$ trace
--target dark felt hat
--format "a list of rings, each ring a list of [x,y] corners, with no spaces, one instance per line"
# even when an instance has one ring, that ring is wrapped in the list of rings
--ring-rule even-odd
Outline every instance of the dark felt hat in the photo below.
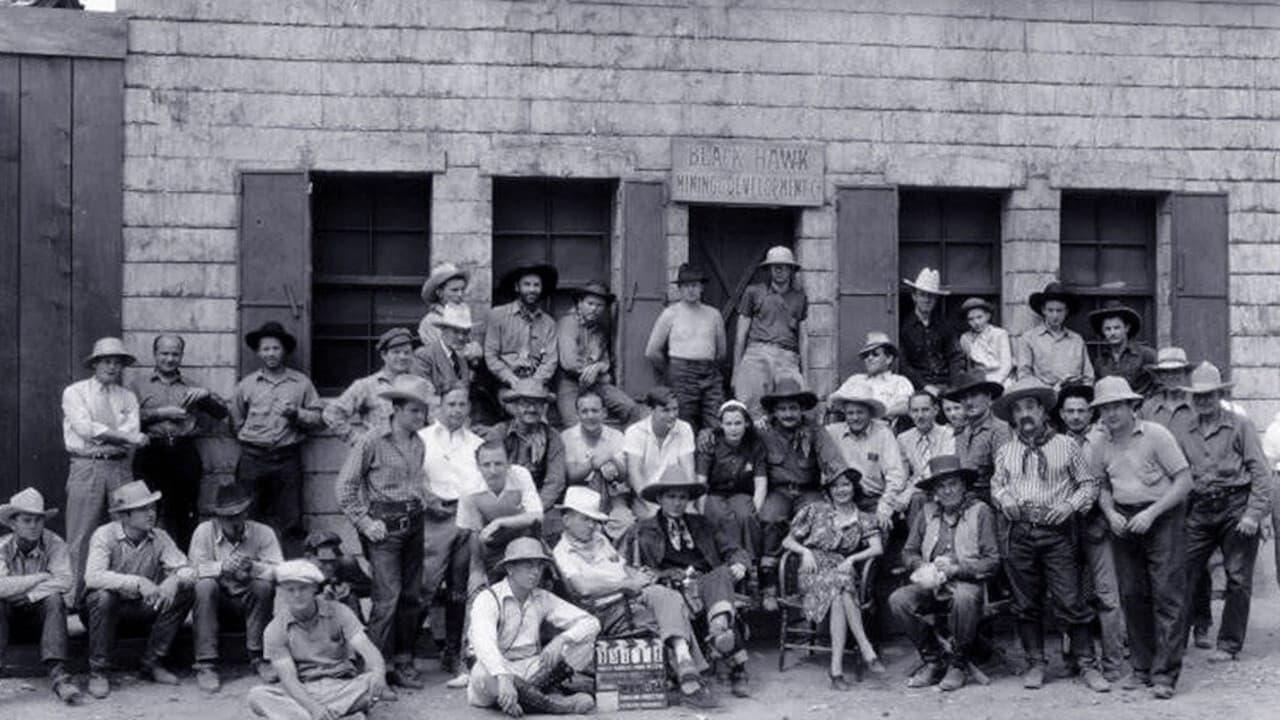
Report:
[[[1046,301],[1055,300],[1063,302],[1067,307],[1068,314],[1074,314],[1078,307],[1078,298],[1070,292],[1059,282],[1054,281],[1047,284],[1043,291],[1032,293],[1029,298],[1028,303],[1031,309],[1038,315],[1043,315],[1043,308]]]
[[[701,268],[688,262],[680,264],[675,281],[676,285],[696,282],[706,283],[708,278]]]
[[[268,321],[257,329],[245,334],[245,340],[248,347],[256,352],[260,342],[263,338],[272,337],[279,340],[287,353],[291,353],[295,350],[297,343],[296,337],[287,331],[278,321]]]
[[[998,398],[1003,394],[1004,389],[1002,384],[987,380],[985,374],[981,372],[973,372],[960,376],[957,380],[942,396],[947,400],[958,401],[972,391],[983,391],[988,393],[993,399]]]
[[[253,501],[252,497],[238,482],[232,482],[219,485],[216,492],[215,503],[212,511],[214,515],[226,517],[238,515],[248,510]]]
[[[597,280],[593,280],[573,289],[572,292],[575,301],[585,296],[592,295],[600,298],[606,303],[611,303],[615,300],[615,296],[604,282]]]
[[[1117,300],[1109,300],[1100,308],[1089,313],[1088,318],[1095,335],[1102,336],[1102,324],[1107,318],[1116,317],[1123,319],[1130,328],[1129,333],[1130,338],[1137,336],[1142,326],[1141,317],[1137,311]]]
[[[527,264],[516,267],[504,274],[500,280],[498,287],[503,293],[515,294],[514,286],[522,278],[528,275],[536,275],[542,280],[542,298],[551,297],[558,285],[558,272],[555,267],[545,264]]]
[[[777,403],[783,400],[798,400],[803,410],[809,410],[816,406],[818,401],[815,394],[805,389],[800,382],[790,377],[785,377],[775,383],[774,390],[760,399],[761,405],[768,412],[772,412]]]
[[[956,455],[939,455],[930,459],[928,466],[928,475],[917,482],[917,487],[926,491],[933,489],[941,480],[951,477],[961,477],[970,487],[977,478],[977,473],[975,469],[963,466],[961,459]]]

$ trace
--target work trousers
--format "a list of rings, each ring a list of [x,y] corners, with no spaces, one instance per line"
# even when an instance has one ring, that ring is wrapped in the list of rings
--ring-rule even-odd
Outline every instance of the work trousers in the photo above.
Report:
[[[718,363],[711,360],[690,360],[670,358],[667,367],[667,383],[676,395],[679,405],[679,418],[689,423],[696,433],[705,428],[715,428],[719,426],[718,412],[725,399],[723,374]]]
[[[424,525],[424,552],[421,612],[425,615],[431,605],[441,598],[441,586],[447,589],[443,596],[443,605],[445,612],[445,652],[456,655],[461,651],[470,560],[470,532],[457,528],[453,512],[446,517],[426,517]]]
[[[707,495],[703,509],[703,515],[717,527],[739,547],[747,551],[754,562],[761,552],[763,533],[762,527],[751,495],[744,493],[725,494],[713,493]]]
[[[1185,506],[1180,504],[1161,515],[1144,534],[1127,534],[1114,537],[1112,543],[1121,603],[1125,617],[1130,648],[1130,662],[1136,674],[1149,676],[1154,683],[1175,687],[1181,669],[1187,634],[1185,611],[1187,592]],[[1146,507],[1116,504],[1116,510],[1126,518],[1131,518]]]
[[[1252,581],[1261,532],[1247,538],[1235,530],[1248,507],[1249,490],[1246,486],[1240,491],[1209,499],[1193,498],[1189,505],[1186,521],[1186,549],[1187,587],[1193,589],[1208,576],[1208,561],[1215,549],[1220,549],[1223,556],[1223,568],[1226,579],[1223,610],[1217,640],[1217,648],[1233,654],[1241,650],[1246,634],[1251,603]]]
[[[194,593],[189,586],[181,586],[176,594],[172,603],[162,611],[152,608],[140,598],[125,597],[119,591],[100,589],[90,590],[86,595],[89,620],[89,667],[92,672],[104,672],[110,667],[110,654],[115,646],[118,626],[122,622],[131,626],[149,628],[148,637],[142,660],[144,666],[157,664],[168,652],[177,633],[194,602]]]
[[[771,344],[754,342],[747,344],[740,361],[733,374],[733,385],[736,398],[748,407],[753,417],[760,417],[763,411],[760,399],[773,392],[777,382],[788,376],[803,385],[804,381],[798,352]]]
[[[691,621],[690,610],[682,594],[666,586],[654,584],[646,586],[635,598],[621,599],[605,606],[596,608],[594,613],[601,624],[601,636],[607,637],[624,635],[638,631],[652,632],[665,643],[678,639],[686,639],[696,670],[701,672],[708,667]],[[674,653],[668,653],[669,667],[674,672],[678,672]]]
[[[411,515],[406,530],[394,530],[390,521],[386,538],[376,544],[361,534],[361,542],[372,571],[372,606],[367,633],[386,659],[402,664],[409,662],[421,617],[422,587],[424,567],[424,513],[418,512]]]
[[[1125,620],[1120,603],[1110,532],[1105,517],[1098,511],[1088,516],[1080,544],[1083,561],[1084,584],[1088,589],[1087,595],[1097,617],[1101,669],[1106,673],[1118,673],[1123,665],[1126,640]]]
[[[1020,636],[1029,664],[1045,663],[1043,631],[1044,610],[1042,599],[1047,591],[1055,603],[1057,617],[1069,626],[1072,654],[1090,664],[1094,656],[1089,625],[1093,619],[1093,614],[1086,602],[1081,586],[1081,577],[1074,526],[1070,520],[1057,526],[1047,526],[1018,521],[1012,522],[1009,527],[1008,553],[1004,565],[1011,586],[1014,612],[1017,618]]]
[[[163,494],[159,509],[159,519],[162,526],[173,538],[180,548],[187,548],[199,519],[198,504],[203,473],[203,465],[194,439],[187,437],[170,439],[153,437],[147,446],[137,450],[133,463],[134,476],[145,480],[150,488]]]
[[[372,673],[365,673],[353,678],[322,678],[302,682],[302,686],[311,697],[338,717],[344,717],[355,713],[368,711],[374,704],[371,692],[375,678]],[[247,696],[249,707],[256,715],[273,720],[313,720],[310,712],[299,703],[280,685],[260,685],[250,689]]]
[[[942,588],[930,589],[910,583],[897,589],[889,596],[889,607],[899,625],[903,627],[925,662],[933,663],[948,660],[953,663],[962,665],[968,658],[978,634],[979,625],[984,611],[984,591],[981,584],[953,579]],[[944,657],[944,650],[932,622],[932,615],[946,613],[953,651],[951,658]]]
[[[196,582],[193,619],[196,663],[215,664],[219,658],[218,641],[221,620],[226,619],[245,627],[246,646],[250,660],[262,658],[263,652],[263,633],[272,616],[274,604],[274,585],[270,580],[254,579],[246,583],[232,583],[219,578],[202,578]]]
[[[0,601],[0,667],[3,666],[4,653],[13,634],[23,638],[35,636],[34,629],[39,628],[40,652],[41,660],[47,664],[64,662],[67,657],[68,638],[67,613],[62,594],[53,594],[34,602],[14,599]]]
[[[84,572],[90,538],[95,529],[105,522],[109,493],[134,479],[129,459],[96,459],[73,456],[70,460],[68,479],[66,485],[66,539],[73,578],[73,600],[78,604],[84,592]]]
[[[479,707],[491,707],[497,704],[497,678],[491,675],[481,662],[475,662],[471,668],[468,689],[468,701],[471,705]],[[597,635],[594,633],[581,641],[568,641],[563,644],[562,661],[575,671],[582,671],[590,667],[595,657],[595,641]],[[508,664],[517,680],[527,680],[538,674],[542,667],[540,654],[522,658],[508,658]]]
[[[252,513],[253,519],[266,523],[277,531],[285,557],[296,557],[302,554],[303,525],[302,502],[303,474],[301,444],[273,448],[242,443],[240,456],[236,470],[237,482],[255,497]]]
[[[607,382],[598,382],[588,388],[582,388],[577,379],[561,373],[557,383],[556,400],[562,425],[567,428],[576,425],[579,421],[576,409],[576,403],[580,394],[586,390],[596,393],[601,397],[608,418],[612,424],[626,427],[642,418],[646,413],[644,408],[638,404],[617,385]]]

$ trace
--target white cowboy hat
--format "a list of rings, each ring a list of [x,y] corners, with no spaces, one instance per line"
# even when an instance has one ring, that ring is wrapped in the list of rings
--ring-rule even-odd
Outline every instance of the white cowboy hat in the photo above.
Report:
[[[450,304],[444,306],[440,314],[433,314],[428,318],[431,324],[438,327],[447,327],[467,331],[471,330],[474,326],[469,305],[463,304]]]
[[[828,403],[837,406],[841,403],[855,403],[863,405],[870,410],[873,418],[882,417],[886,411],[886,407],[880,400],[876,399],[870,386],[863,379],[852,377],[847,380],[834,392],[828,397]]]
[[[563,502],[555,506],[556,508],[576,512],[598,522],[606,522],[610,517],[600,510],[602,499],[599,493],[585,486],[571,486],[566,490]]]
[[[1190,367],[1189,363],[1185,350],[1179,347],[1172,346],[1159,349],[1157,356],[1157,361],[1155,364],[1147,365],[1145,369],[1154,370],[1181,370]]]
[[[13,516],[19,514],[42,515],[47,519],[55,516],[60,512],[56,509],[45,509],[45,502],[41,493],[34,488],[29,487],[12,496],[6,504],[0,505],[0,524],[9,524]]]
[[[1094,387],[1094,399],[1090,404],[1090,408],[1096,408],[1101,406],[1118,402],[1129,402],[1140,401],[1144,399],[1142,395],[1137,393],[1132,390],[1127,380],[1119,376],[1108,376],[1098,380]]]
[[[915,281],[912,281],[904,278],[903,283],[909,287],[926,293],[943,296],[951,295],[950,291],[942,289],[940,275],[939,271],[928,267],[924,267],[919,272]]]

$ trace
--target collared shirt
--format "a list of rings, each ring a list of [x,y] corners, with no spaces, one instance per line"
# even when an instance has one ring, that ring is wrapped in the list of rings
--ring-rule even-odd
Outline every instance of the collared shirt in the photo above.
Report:
[[[476,594],[471,606],[468,638],[478,661],[490,676],[521,675],[512,663],[538,656],[542,648],[540,629],[546,624],[556,629],[571,643],[589,642],[599,631],[599,622],[584,611],[544,589],[534,588],[522,603],[515,598],[507,581],[503,580]]]
[[[1247,511],[1257,519],[1270,509],[1271,497],[1272,475],[1255,426],[1248,418],[1226,410],[1220,410],[1216,421],[1207,427],[1198,420],[1173,433],[1190,465],[1194,493],[1226,488],[1251,487]]]
[[[140,435],[140,411],[136,394],[121,385],[104,385],[95,378],[91,377],[68,385],[64,390],[62,396],[64,446],[67,451],[74,454],[88,453],[116,447],[95,439],[109,431]]]
[[[750,438],[743,436],[737,446],[731,446],[720,431],[716,431],[715,444],[708,453],[698,448],[695,457],[695,469],[698,476],[706,479],[709,492],[719,494],[753,494],[756,478],[766,478],[768,469],[767,451],[764,441],[756,434]]]
[[[1153,388],[1153,377],[1147,366],[1157,363],[1157,353],[1153,348],[1133,340],[1128,340],[1116,353],[1109,344],[1100,347],[1094,364],[1098,379],[1109,376],[1117,376],[1125,378],[1134,392],[1144,395],[1149,395]]]
[[[1098,493],[1098,487],[1078,443],[1069,437],[1055,433],[1042,445],[1034,448],[1016,434],[997,451],[991,485],[992,497],[998,501],[1048,508],[1067,502],[1078,512],[1083,512],[1093,505]]]
[[[1008,332],[1002,328],[989,324],[980,334],[970,330],[962,334],[959,341],[961,351],[967,356],[972,366],[977,370],[983,372],[986,380],[991,382],[1004,383],[1011,373],[1013,368],[1012,346]]]
[[[659,440],[653,430],[651,418],[646,417],[628,427],[624,434],[623,449],[629,463],[634,463],[639,472],[629,478],[637,495],[645,487],[658,481],[668,467],[678,464],[684,468],[688,478],[692,480],[695,476],[694,454],[696,450],[694,434],[690,425],[682,420],[677,420],[663,439]]]
[[[423,464],[428,489],[433,496],[445,501],[456,501],[463,495],[484,490],[485,484],[475,457],[475,450],[485,442],[482,438],[465,426],[452,431],[441,422],[437,421],[417,432],[425,445]]]
[[[855,433],[846,422],[827,425],[826,429],[844,458],[847,467],[857,469],[862,475],[861,486],[866,496],[879,498],[877,512],[886,514],[905,509],[909,496],[906,469],[897,440],[890,429],[885,424],[870,422],[862,433]]]
[[[745,290],[738,306],[739,317],[750,320],[750,326],[746,339],[746,346],[756,343],[776,345],[784,349],[799,352],[800,324],[806,319],[808,300],[803,290],[799,289],[793,279],[785,290],[777,291],[772,282],[751,284]]]
[[[564,446],[567,485],[582,485],[589,484],[593,473],[609,461],[615,465],[620,477],[626,478],[626,464],[624,447],[625,439],[623,432],[609,426],[602,426],[600,436],[594,439],[588,438],[580,425],[575,425],[561,432],[561,439]]]
[[[310,379],[300,372],[287,367],[282,375],[274,377],[261,370],[254,371],[241,380],[235,390],[231,409],[234,425],[238,430],[237,436],[240,442],[263,447],[287,447],[306,441],[305,428],[316,427],[322,423],[319,397]],[[281,413],[289,405],[297,410],[296,420],[291,422]]]
[[[913,383],[904,376],[889,371],[873,375],[869,375],[865,373],[854,374],[847,379],[842,387],[850,386],[856,383],[863,384],[870,390],[873,398],[881,402],[885,407],[888,414],[893,416],[905,414],[910,398],[914,391]]]
[[[590,325],[584,323],[576,307],[560,318],[557,329],[558,359],[560,368],[572,378],[576,378],[587,365],[604,362],[605,370],[599,377],[599,381],[608,382],[610,362],[608,328],[602,319]]]
[[[1043,323],[1028,330],[1020,337],[1016,347],[1017,378],[1035,377],[1047,386],[1056,388],[1067,378],[1081,378],[1092,384],[1095,376],[1084,339],[1076,332],[1065,327],[1056,335]]]
[[[156,437],[190,437],[197,433],[198,428],[196,408],[184,406],[188,393],[200,387],[187,381],[179,370],[172,379],[165,378],[157,371],[153,370],[148,377],[134,384],[132,388],[138,399],[142,424],[149,436]],[[201,403],[199,408],[213,418],[224,418],[227,412],[221,400],[211,395],[210,402]],[[162,419],[154,416],[154,411],[165,407],[180,407],[187,410],[187,416],[180,420]]]
[[[495,519],[527,513],[532,513],[540,517],[544,514],[544,507],[531,477],[526,468],[511,464],[502,491],[495,493],[485,484],[481,490],[462,496],[459,500],[455,521],[458,529],[478,532]]]
[[[323,418],[328,427],[350,444],[361,434],[386,427],[393,412],[392,401],[379,397],[379,393],[392,389],[395,376],[384,367],[376,373],[356,380],[336,399],[327,403],[323,411]]]
[[[1172,431],[1178,431],[1196,422],[1197,416],[1186,393],[1177,389],[1158,389],[1142,403],[1138,416],[1142,419],[1157,423]]]
[[[928,434],[922,434],[918,428],[913,427],[899,434],[897,439],[909,475],[909,489],[913,487],[928,474],[928,463],[931,458],[943,455],[955,454],[955,436],[951,426],[935,424]]]
[[[553,558],[564,582],[580,597],[586,597],[583,582],[621,583],[627,580],[628,574],[623,558],[602,531],[597,530],[588,542],[580,542],[571,537],[567,532],[563,534],[553,550]],[[602,596],[588,598],[595,607],[604,606],[622,597],[621,591]]]
[[[67,544],[56,534],[46,528],[39,539],[26,553],[21,549],[16,534],[12,533],[0,539],[0,601],[10,601],[24,598],[30,602],[38,602],[51,595],[68,593],[72,588],[72,574]],[[43,580],[37,580],[33,577],[41,573],[48,573],[52,576]]]
[[[787,429],[773,423],[761,434],[765,443],[768,468],[769,487],[788,486],[817,489],[823,476],[834,476],[845,469],[846,463],[841,451],[826,430],[806,420],[794,429]]]
[[[661,359],[665,356],[674,359],[698,361],[715,361],[725,356],[727,346],[725,326],[721,314],[714,308],[700,302],[693,306],[682,301],[666,306],[656,321],[646,344],[645,355],[651,359]]]
[[[941,313],[935,309],[928,324],[924,323],[914,311],[908,314],[900,326],[899,340],[902,362],[900,370],[918,389],[931,384],[939,387],[950,385],[951,377],[961,372],[962,356],[955,333],[941,317]]]
[[[1174,475],[1188,468],[1188,463],[1172,433],[1161,425],[1146,420],[1136,420],[1132,429],[1125,437],[1117,438],[1108,430],[1089,443],[1089,459],[1093,475],[1109,486],[1116,503],[1127,505],[1146,505],[1157,501],[1172,488]]]
[[[287,607],[280,606],[263,633],[263,655],[269,661],[292,659],[297,669],[299,680],[310,681],[322,678],[352,678],[358,673],[352,659],[351,642],[365,632],[354,612],[342,603],[318,597],[316,614],[306,621],[296,619]]]
[[[1012,437],[1012,432],[1008,424],[989,413],[980,421],[969,421],[961,431],[955,435],[955,449],[961,460],[963,466],[977,470],[978,474],[975,484],[978,488],[988,486],[993,473],[996,453]]]
[[[484,338],[484,357],[489,370],[504,384],[513,385],[517,379],[531,378],[544,385],[551,380],[557,367],[557,326],[554,319],[537,307],[528,312],[520,300],[493,308],[489,315]]]
[[[358,438],[338,474],[335,487],[338,505],[344,514],[363,532],[367,532],[374,519],[369,515],[371,502],[395,503],[425,500],[426,478],[423,467],[425,448],[422,439],[416,434],[410,435],[407,444],[402,446],[395,440],[393,430],[389,427],[379,432],[371,432]]]
[[[195,580],[195,575],[186,556],[164,530],[157,528],[150,530],[136,542],[129,538],[121,522],[113,521],[96,529],[90,539],[84,578],[85,588],[114,590],[135,598],[140,594],[140,580],[144,578],[158,584],[172,574],[183,580]]]
[[[446,345],[441,337],[437,336],[430,342],[414,351],[414,366],[413,373],[429,381],[436,392],[442,394],[449,388],[455,385],[469,386],[472,378],[472,370],[466,358],[462,354]]]
[[[522,466],[528,470],[539,492],[544,507],[551,507],[561,501],[565,491],[565,449],[559,434],[543,421],[527,432],[522,431],[520,423],[510,421],[493,426],[489,431],[489,437],[500,439],[507,450],[511,464]]]
[[[217,520],[213,519],[200,523],[193,533],[189,550],[189,560],[199,578],[219,578],[223,572],[223,563],[235,552],[252,560],[250,577],[271,581],[274,576],[274,566],[283,561],[282,549],[275,533],[269,526],[252,520],[246,521],[242,537],[237,542],[226,536]]]

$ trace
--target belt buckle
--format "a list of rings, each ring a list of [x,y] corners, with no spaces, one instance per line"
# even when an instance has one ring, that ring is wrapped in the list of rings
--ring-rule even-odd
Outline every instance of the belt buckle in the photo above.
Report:
[[[396,524],[397,526],[395,532],[408,532],[411,522],[411,514],[403,514],[397,520]]]

